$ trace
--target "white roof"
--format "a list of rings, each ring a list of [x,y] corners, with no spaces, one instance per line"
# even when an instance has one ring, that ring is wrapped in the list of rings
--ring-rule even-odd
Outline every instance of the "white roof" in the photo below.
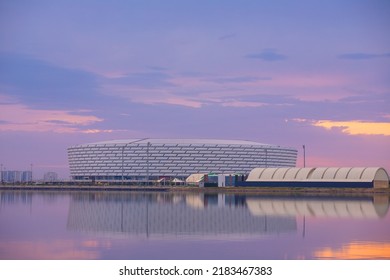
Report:
[[[252,141],[244,140],[237,140],[215,139],[174,139],[152,138],[145,138],[141,139],[129,139],[113,140],[97,142],[85,144],[80,145],[80,146],[95,145],[99,145],[122,144],[130,144],[135,143],[148,144],[146,143],[155,144],[208,144],[231,145],[249,145],[270,146],[274,146],[278,147],[277,145],[273,145],[256,142]]]
[[[194,173],[196,174],[191,174],[190,176],[186,178],[186,182],[189,183],[197,183],[201,182],[204,178],[204,176],[207,174],[201,173]]]
[[[256,168],[251,171],[248,177],[247,181],[324,181],[353,181],[370,182],[374,180],[381,181],[389,181],[389,176],[384,168],[376,167],[324,167],[288,168],[283,167],[281,168]]]

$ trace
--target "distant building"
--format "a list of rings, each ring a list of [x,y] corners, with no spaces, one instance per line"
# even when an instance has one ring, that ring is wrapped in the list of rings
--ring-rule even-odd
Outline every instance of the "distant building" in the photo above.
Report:
[[[32,181],[32,172],[30,171],[2,171],[1,174],[1,179],[3,183],[27,183]]]
[[[247,174],[255,167],[296,167],[297,149],[261,143],[251,141],[233,140],[187,139],[144,139],[116,140],[79,145],[68,148],[68,156],[71,176],[73,180],[82,181],[86,180],[99,181],[131,181],[158,180],[163,177],[177,178],[182,180],[194,173]]]
[[[32,172],[30,171],[22,171],[21,182],[32,182]]]
[[[55,172],[46,172],[44,175],[44,182],[53,182],[58,181],[58,174]]]

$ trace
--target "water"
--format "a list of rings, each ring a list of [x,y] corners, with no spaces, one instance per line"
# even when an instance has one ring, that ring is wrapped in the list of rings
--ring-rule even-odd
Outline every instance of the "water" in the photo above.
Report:
[[[152,193],[132,192],[94,192],[0,191],[0,259],[184,259],[372,259],[390,259],[390,232],[389,195],[361,196],[316,197],[312,196],[279,196],[219,194],[179,193],[156,192]]]

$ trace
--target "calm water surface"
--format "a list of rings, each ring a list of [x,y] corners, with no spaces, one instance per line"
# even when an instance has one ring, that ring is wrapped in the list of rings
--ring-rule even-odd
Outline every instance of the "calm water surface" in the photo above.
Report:
[[[390,259],[390,231],[389,196],[340,196],[336,197],[272,196],[221,194],[202,194],[157,192],[153,193],[129,192],[72,192],[0,191],[0,259],[203,259]]]

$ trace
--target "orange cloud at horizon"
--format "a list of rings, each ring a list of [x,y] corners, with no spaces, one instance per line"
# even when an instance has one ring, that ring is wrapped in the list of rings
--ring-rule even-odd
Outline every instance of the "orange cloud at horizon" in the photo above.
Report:
[[[365,243],[359,242],[352,242],[338,249],[333,249],[329,247],[326,247],[314,252],[314,257],[322,259],[339,259],[343,260],[350,259],[390,259],[390,243],[369,242]]]
[[[317,121],[313,121],[313,125],[318,127],[322,127],[329,130],[333,128],[340,128],[342,132],[351,135],[379,135],[390,136],[390,123],[384,122],[366,122],[357,120],[349,121],[340,121],[322,120]]]

